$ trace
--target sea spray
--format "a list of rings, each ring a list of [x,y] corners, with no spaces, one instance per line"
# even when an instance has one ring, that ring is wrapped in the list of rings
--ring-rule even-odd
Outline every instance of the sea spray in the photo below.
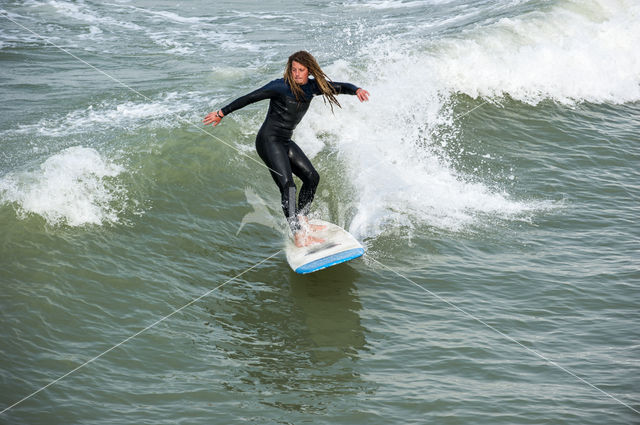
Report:
[[[458,139],[461,129],[453,107],[459,94],[478,99],[476,103],[499,102],[504,96],[533,105],[545,99],[572,104],[585,101],[622,103],[640,99],[640,58],[633,48],[640,43],[640,26],[634,24],[640,15],[640,6],[624,2],[605,2],[592,1],[579,4],[563,2],[544,12],[540,10],[515,17],[497,19],[458,33],[424,39],[381,36],[362,48],[360,54],[368,65],[366,74],[342,59],[327,67],[328,73],[337,81],[351,81],[368,89],[372,95],[368,105],[341,96],[344,108],[331,116],[321,102],[314,103],[307,118],[300,126],[297,136],[300,143],[313,155],[321,151],[328,139],[344,164],[343,174],[333,179],[348,179],[352,190],[342,194],[343,201],[357,206],[349,230],[362,237],[378,234],[389,226],[411,226],[418,223],[441,229],[458,231],[478,222],[478,217],[490,215],[508,219],[553,207],[553,201],[524,199],[498,185],[461,171],[445,147]],[[512,164],[503,164],[510,172],[509,181],[515,181]]]
[[[312,152],[321,150],[324,142],[330,139],[339,159],[345,163],[341,176],[332,176],[333,180],[348,181],[351,187],[343,193],[340,204],[350,204],[349,211],[355,210],[351,223],[341,223],[359,237],[372,237],[390,228],[424,225],[446,230],[458,231],[475,222],[480,213],[509,217],[536,209],[534,204],[515,200],[506,192],[494,189],[474,178],[457,171],[444,148],[457,137],[458,132],[450,100],[451,93],[447,92],[429,70],[432,65],[429,57],[418,57],[408,60],[396,49],[391,48],[380,57],[373,59],[377,72],[366,81],[352,81],[370,90],[372,95],[370,103],[361,104],[354,99],[342,97],[343,109],[331,116],[321,102],[314,103],[305,122],[300,126],[299,141]],[[336,68],[328,67],[328,71],[337,80],[353,80],[340,64]]]

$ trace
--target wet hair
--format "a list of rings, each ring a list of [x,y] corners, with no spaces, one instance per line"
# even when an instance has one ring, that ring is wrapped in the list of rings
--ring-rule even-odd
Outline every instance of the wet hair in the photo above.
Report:
[[[284,78],[294,95],[298,101],[305,98],[303,91],[293,78],[292,71],[292,65],[294,61],[299,63],[308,69],[309,75],[313,76],[323,96],[325,103],[328,102],[333,113],[333,105],[341,107],[336,97],[336,91],[330,84],[331,81],[323,71],[314,57],[306,51],[298,51],[290,56],[287,63],[284,74]]]

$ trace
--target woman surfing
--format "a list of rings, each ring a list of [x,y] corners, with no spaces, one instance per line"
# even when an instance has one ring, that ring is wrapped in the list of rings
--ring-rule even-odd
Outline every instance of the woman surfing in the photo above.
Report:
[[[203,120],[204,124],[218,125],[223,117],[250,104],[270,98],[269,108],[265,120],[257,134],[256,141],[257,152],[268,168],[281,193],[281,202],[283,210],[294,236],[295,245],[300,247],[324,241],[313,236],[313,231],[321,229],[310,224],[307,218],[320,178],[318,173],[300,147],[291,140],[294,130],[307,111],[313,96],[322,95],[333,111],[333,105],[341,106],[336,98],[338,94],[356,95],[361,102],[368,101],[369,93],[365,90],[348,83],[333,82],[329,79],[312,55],[305,51],[299,51],[289,57],[284,74],[284,78],[277,79],[254,91],[233,101],[219,110],[209,113]],[[293,179],[294,174],[301,179],[302,184],[296,205],[296,186]]]

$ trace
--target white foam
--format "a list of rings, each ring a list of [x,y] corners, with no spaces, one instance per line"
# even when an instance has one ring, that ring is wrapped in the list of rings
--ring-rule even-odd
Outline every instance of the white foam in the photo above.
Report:
[[[257,45],[250,42],[246,42],[230,40],[224,40],[220,45],[221,48],[228,51],[246,50],[247,51],[256,53],[261,51],[261,46]]]
[[[34,44],[37,45],[42,42],[41,38],[29,32],[24,31],[19,27],[12,24],[14,29],[11,29],[7,26],[0,28],[0,50],[7,48],[13,48],[21,46]],[[31,17],[27,16],[23,16],[6,10],[3,10],[5,16],[7,16],[10,20],[23,23],[28,21],[28,25],[33,25],[35,20]],[[58,37],[50,37],[51,40],[58,40]]]
[[[439,130],[440,126],[451,124],[452,117],[437,87],[424,83],[421,63],[387,62],[383,60],[376,64],[377,73],[376,80],[363,85],[371,92],[371,102],[360,104],[355,97],[339,97],[343,106],[333,117],[321,100],[313,103],[308,115],[299,128],[296,138],[310,156],[315,156],[329,139],[335,146],[339,159],[346,163],[343,179],[350,182],[353,192],[345,191],[337,210],[340,217],[331,217],[340,224],[347,224],[351,220],[349,230],[359,238],[380,234],[390,227],[426,225],[447,230],[458,231],[478,222],[480,216],[488,215],[510,218],[538,209],[545,204],[514,200],[508,193],[490,187],[456,171],[450,163],[441,147],[455,136]],[[328,73],[336,80],[348,81],[353,79],[343,74],[344,62],[327,68]]]
[[[119,21],[111,17],[105,16],[101,16],[89,9],[89,7],[83,3],[77,4],[63,1],[51,0],[46,3],[55,9],[59,13],[67,17],[93,25],[102,25],[120,27],[137,31],[141,31],[143,28],[131,22],[127,22]]]
[[[351,7],[373,9],[375,10],[380,9],[389,9],[410,8],[424,6],[426,2],[424,1],[410,1],[406,2],[398,0],[375,0],[371,1],[367,1],[360,3],[349,3],[344,6]]]
[[[136,8],[134,9],[142,10],[154,16],[158,17],[158,20],[162,22],[166,22],[167,20],[182,24],[208,24],[211,20],[216,18],[206,17],[185,17],[172,12],[166,11],[156,11],[144,9]]]
[[[76,145],[50,157],[36,170],[5,175],[0,180],[0,200],[4,203],[16,203],[18,212],[22,215],[36,214],[43,217],[49,224],[65,224],[71,226],[79,226],[89,224],[101,224],[118,222],[118,209],[116,203],[126,197],[126,190],[114,183],[113,178],[119,175],[124,169],[120,166],[104,158],[96,150]]]
[[[82,34],[78,36],[79,38],[84,39],[93,40],[97,40],[103,33],[103,32],[98,26],[92,25],[89,28],[89,33]]]
[[[176,34],[175,32],[171,34],[161,33],[149,33],[149,37],[157,44],[162,47],[168,48],[169,49],[165,52],[170,54],[185,55],[190,55],[195,52],[190,43],[182,43],[176,39]]]
[[[217,16],[209,16],[201,15],[203,16],[185,17],[173,12],[164,10],[156,11],[152,9],[148,9],[127,4],[121,4],[105,3],[105,5],[111,8],[125,8],[134,10],[136,14],[144,14],[152,16],[156,21],[165,23],[170,21],[181,24],[202,25],[207,25],[211,24],[220,18]]]

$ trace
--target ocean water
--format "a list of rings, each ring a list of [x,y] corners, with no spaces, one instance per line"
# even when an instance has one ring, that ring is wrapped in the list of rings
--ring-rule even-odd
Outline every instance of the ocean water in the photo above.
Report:
[[[640,3],[629,0],[385,0],[220,2],[26,0],[0,3],[0,424],[424,424],[640,424]],[[283,251],[285,233],[278,192],[254,150],[254,138],[267,110],[265,101],[228,115],[216,129],[200,124],[205,114],[281,75],[288,55],[302,48],[314,54],[332,80],[353,82],[372,93],[368,104],[346,95],[335,113],[317,98],[294,136],[322,176],[312,214],[346,227],[367,248],[364,258],[302,277],[289,270]]]

